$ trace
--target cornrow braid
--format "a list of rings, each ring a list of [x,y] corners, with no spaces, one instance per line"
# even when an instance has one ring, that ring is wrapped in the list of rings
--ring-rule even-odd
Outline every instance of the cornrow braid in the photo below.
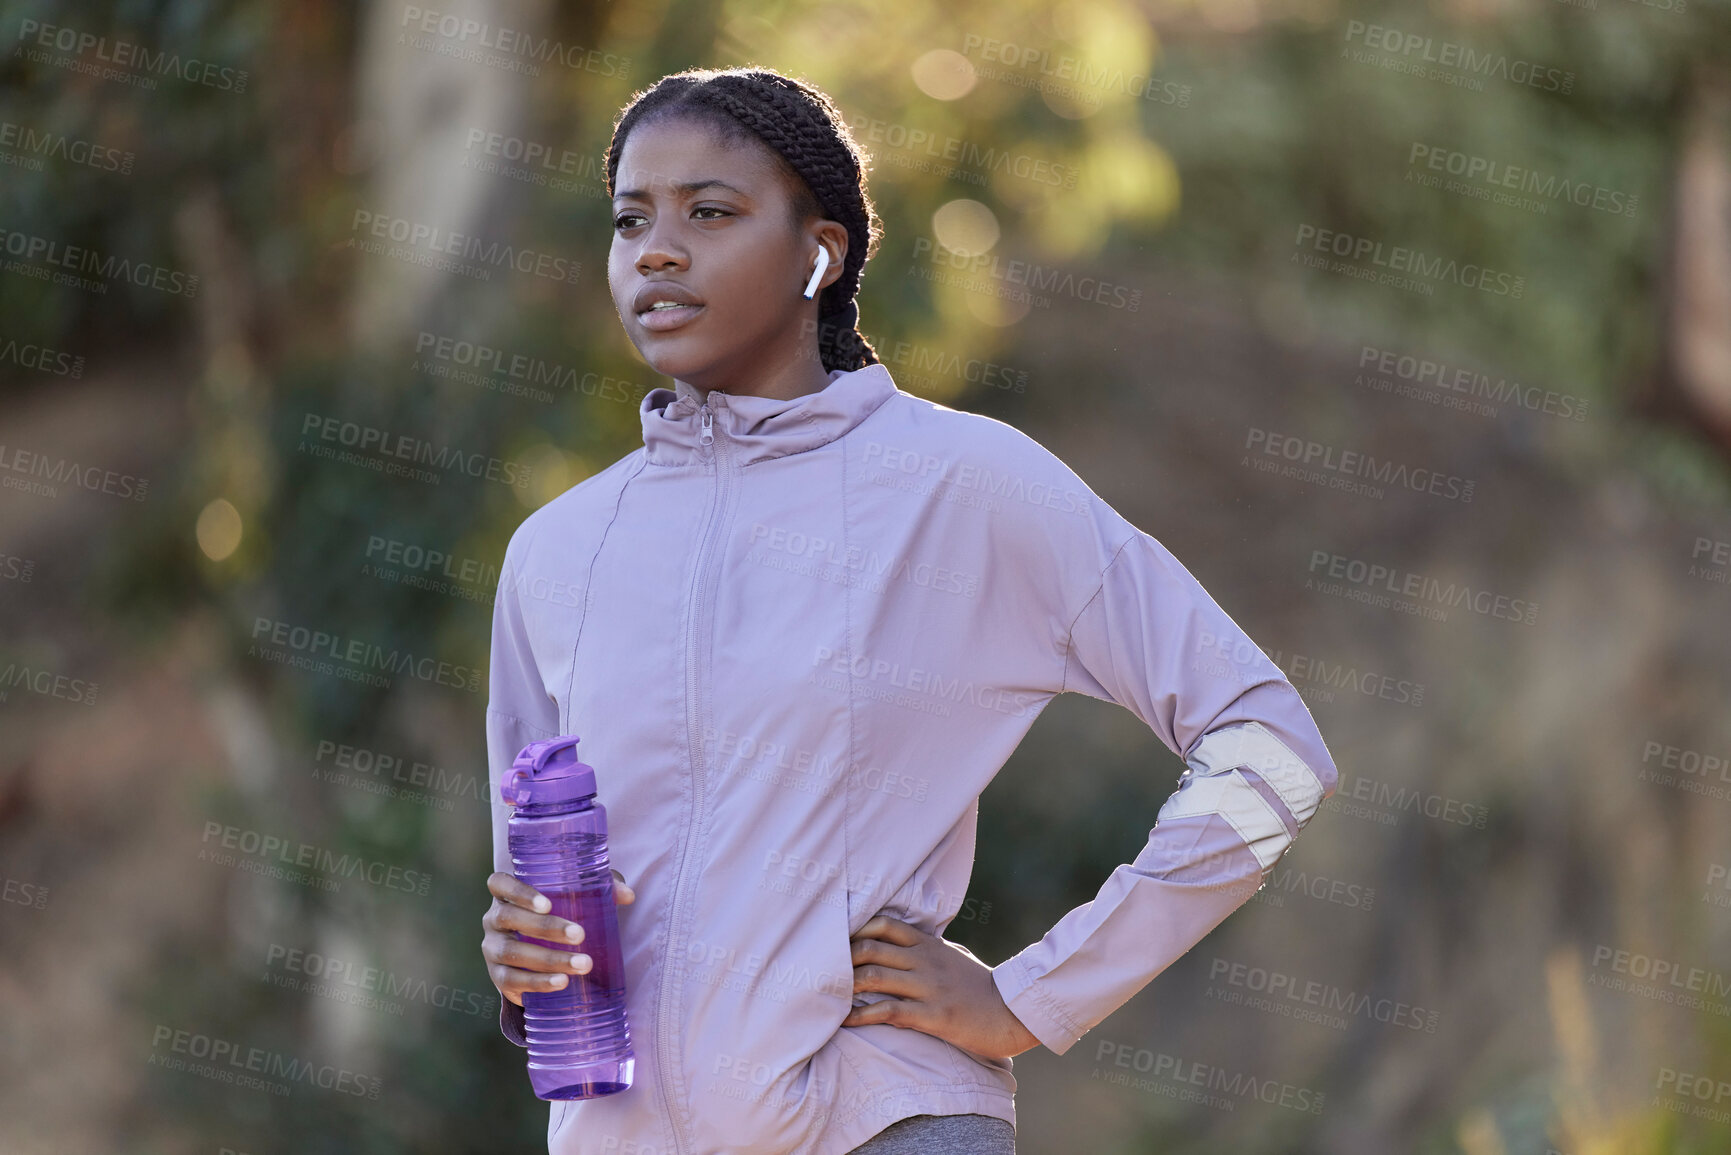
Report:
[[[628,135],[637,126],[677,117],[697,120],[718,130],[727,142],[754,136],[779,157],[797,179],[793,213],[796,224],[812,214],[843,224],[850,238],[840,277],[820,291],[818,336],[821,361],[825,370],[854,370],[880,361],[874,349],[858,330],[857,293],[865,262],[876,252],[883,230],[863,180],[865,155],[847,127],[844,117],[826,94],[810,84],[767,69],[744,67],[728,69],[691,69],[668,75],[633,97],[615,123],[606,158],[607,193],[614,195],[618,165]]]

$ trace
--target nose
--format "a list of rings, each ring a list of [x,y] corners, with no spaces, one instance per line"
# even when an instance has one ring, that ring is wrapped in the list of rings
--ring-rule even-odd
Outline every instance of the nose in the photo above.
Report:
[[[652,253],[647,251],[639,256],[636,267],[639,272],[645,274],[660,270],[681,269],[685,268],[685,260],[670,253],[660,251]]]
[[[687,256],[679,247],[667,241],[658,221],[650,224],[640,241],[640,247],[636,261],[636,269],[643,274],[670,269],[684,269],[687,264]]]

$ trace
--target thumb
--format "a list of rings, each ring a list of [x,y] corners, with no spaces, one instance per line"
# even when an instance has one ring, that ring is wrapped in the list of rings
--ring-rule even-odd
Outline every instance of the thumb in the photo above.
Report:
[[[634,901],[635,897],[634,889],[626,882],[622,873],[616,869],[611,869],[615,879],[615,895],[616,903],[620,905],[627,905]]]

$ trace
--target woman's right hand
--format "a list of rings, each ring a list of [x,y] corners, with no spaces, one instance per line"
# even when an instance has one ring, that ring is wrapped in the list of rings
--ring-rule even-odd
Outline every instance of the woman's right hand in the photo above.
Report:
[[[495,899],[483,918],[484,935],[482,949],[489,976],[503,997],[522,1007],[521,994],[526,991],[542,992],[560,990],[568,983],[567,973],[585,974],[592,968],[592,958],[578,949],[585,935],[578,923],[550,914],[551,904],[545,896],[510,873],[496,871],[488,878],[488,888]],[[617,869],[613,869],[615,904],[628,905],[634,901],[634,892]],[[519,940],[513,931],[541,940],[572,943],[573,952],[558,951]]]

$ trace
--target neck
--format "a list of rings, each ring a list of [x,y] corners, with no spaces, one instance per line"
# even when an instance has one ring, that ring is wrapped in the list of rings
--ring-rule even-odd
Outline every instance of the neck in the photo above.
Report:
[[[777,372],[748,374],[732,384],[709,378],[710,384],[706,385],[675,378],[677,382],[694,391],[701,403],[711,390],[718,390],[734,396],[756,396],[788,400],[820,391],[829,384],[828,375],[819,362],[813,361],[810,369],[797,372]]]
[[[801,333],[797,327],[759,346],[749,365],[707,365],[697,379],[676,377],[678,383],[694,391],[700,404],[711,390],[718,390],[733,396],[757,396],[788,400],[823,390],[829,383],[828,371],[823,367],[816,338],[816,324],[803,325],[804,343],[796,343]]]

